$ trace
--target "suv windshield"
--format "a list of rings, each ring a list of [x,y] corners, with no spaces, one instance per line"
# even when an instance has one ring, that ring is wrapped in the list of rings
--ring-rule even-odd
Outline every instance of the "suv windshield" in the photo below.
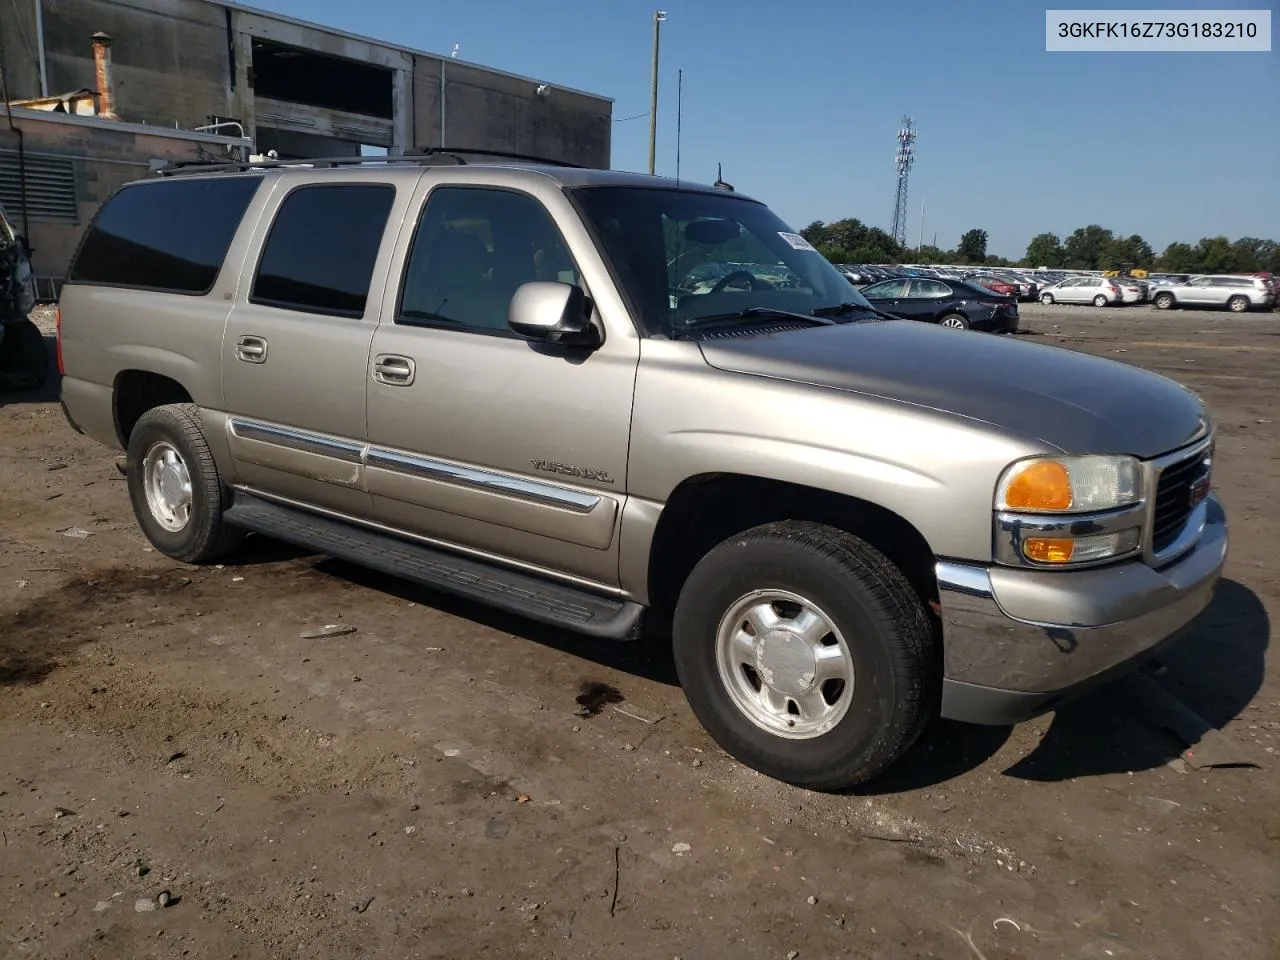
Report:
[[[873,310],[849,280],[763,204],[730,194],[635,187],[582,187],[569,191],[593,229],[616,278],[649,335],[677,336],[700,320],[752,312],[755,322],[771,311],[804,315],[846,313],[853,316]]]

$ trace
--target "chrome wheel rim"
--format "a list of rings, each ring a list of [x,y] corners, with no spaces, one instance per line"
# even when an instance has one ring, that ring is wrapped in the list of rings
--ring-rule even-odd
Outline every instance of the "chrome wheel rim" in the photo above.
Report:
[[[1045,294],[1040,297],[1041,304],[1050,305],[1053,303],[1053,296],[1049,294]]]
[[[955,317],[946,317],[941,322],[942,326],[955,329],[964,329],[964,325],[963,321]]]
[[[143,466],[143,480],[146,499],[149,511],[156,522],[169,532],[180,532],[189,523],[192,504],[192,486],[187,466],[176,448],[167,442],[161,441],[152,445],[145,454]]]
[[[1234,312],[1244,312],[1248,306],[1247,302],[1242,298],[1234,298],[1230,301],[1229,306],[1230,310]]]
[[[1094,305],[1098,307],[1103,307],[1107,305],[1108,301],[1105,297],[1100,295],[1094,299]]]
[[[798,740],[812,739],[828,733],[844,718],[853,699],[855,666],[847,644],[832,620],[817,604],[797,594],[782,590],[760,590],[749,593],[733,603],[719,623],[716,640],[716,658],[721,681],[735,707],[757,727],[777,736]]]

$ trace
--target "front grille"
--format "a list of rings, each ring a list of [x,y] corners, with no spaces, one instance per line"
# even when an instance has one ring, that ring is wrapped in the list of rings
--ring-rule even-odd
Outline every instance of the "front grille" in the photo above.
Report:
[[[1152,541],[1152,550],[1158,554],[1171,546],[1181,533],[1193,509],[1192,494],[1193,486],[1204,477],[1209,468],[1207,452],[1200,452],[1165,468],[1160,474],[1156,492]]]

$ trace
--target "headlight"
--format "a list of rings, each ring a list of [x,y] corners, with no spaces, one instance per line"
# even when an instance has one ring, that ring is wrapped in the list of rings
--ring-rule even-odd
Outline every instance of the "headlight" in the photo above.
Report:
[[[1040,457],[1016,462],[1004,470],[995,492],[995,560],[1005,564],[1044,568],[1094,564],[1133,555],[1139,551],[1145,513],[1142,473],[1138,460],[1125,456]]]
[[[1141,470],[1137,460],[1127,456],[1082,456],[1057,458],[1035,458],[1014,463],[1005,470],[997,487],[995,505],[996,510],[1036,513],[1081,513],[1115,509],[1140,502],[1142,498]]]

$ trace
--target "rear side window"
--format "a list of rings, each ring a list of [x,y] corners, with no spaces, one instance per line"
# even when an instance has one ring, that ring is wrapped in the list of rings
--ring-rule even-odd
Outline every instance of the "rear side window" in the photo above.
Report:
[[[311,313],[358,318],[364,315],[373,269],[395,196],[395,188],[387,184],[326,184],[297,187],[285,197],[270,228],[250,295],[252,303]]]
[[[69,282],[137,288],[192,295],[206,294],[213,286],[240,221],[262,180],[257,176],[162,180],[123,187],[107,201],[85,236],[68,276]]]

